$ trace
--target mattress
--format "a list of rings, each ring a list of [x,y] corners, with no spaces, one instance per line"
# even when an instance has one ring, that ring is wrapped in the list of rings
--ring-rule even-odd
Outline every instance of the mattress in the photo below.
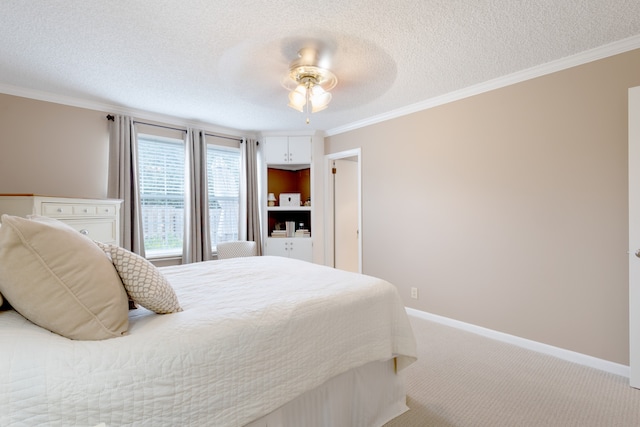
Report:
[[[130,327],[127,336],[101,341],[73,341],[44,330],[11,311],[0,313],[0,425],[77,425],[90,426],[104,423],[108,426],[147,425],[159,426],[184,425],[242,426],[274,412],[287,403],[350,370],[372,362],[392,360],[399,371],[415,360],[415,342],[407,316],[395,287],[384,280],[287,258],[266,256],[213,261],[161,268],[176,292],[184,311],[167,315],[158,315],[141,308],[130,311]]]

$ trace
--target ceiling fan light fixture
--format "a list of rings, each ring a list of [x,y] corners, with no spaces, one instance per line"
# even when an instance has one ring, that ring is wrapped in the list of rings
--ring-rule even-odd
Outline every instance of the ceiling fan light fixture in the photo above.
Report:
[[[317,85],[311,87],[312,96],[320,96],[328,92],[324,90],[321,86]]]
[[[312,107],[312,114],[326,109],[328,105],[331,100],[332,96],[329,92],[324,92],[317,94],[313,94],[310,99]]]
[[[335,87],[337,83],[337,78],[330,70],[318,66],[318,55],[315,50],[308,48],[303,48],[298,53],[298,59],[291,63],[288,76],[282,84],[290,91],[289,96],[289,102],[288,106],[299,111],[304,112],[305,105],[308,112],[314,113],[326,109],[333,96],[328,92]],[[308,117],[306,122],[309,123]]]
[[[303,86],[299,86],[296,90],[289,92],[289,102],[288,106],[300,112],[303,112],[307,101],[306,92],[306,88]]]

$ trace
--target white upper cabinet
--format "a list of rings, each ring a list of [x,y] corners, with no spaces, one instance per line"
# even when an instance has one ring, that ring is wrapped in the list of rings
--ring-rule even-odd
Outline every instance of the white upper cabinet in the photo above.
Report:
[[[275,136],[271,137],[266,137],[264,141],[265,145],[264,151],[266,163],[274,165],[307,164],[311,164],[311,137],[307,136],[298,136],[294,137],[280,136]]]

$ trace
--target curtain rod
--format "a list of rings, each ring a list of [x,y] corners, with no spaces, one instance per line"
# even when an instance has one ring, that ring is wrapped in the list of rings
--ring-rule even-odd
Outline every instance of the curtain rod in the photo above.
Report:
[[[141,124],[163,128],[173,130],[184,132],[187,132],[187,130],[164,125],[162,125],[137,121],[134,120],[133,123],[136,124]],[[209,136],[237,141],[241,143],[245,140],[242,138],[232,137],[213,134],[207,133],[205,131],[205,136]],[[115,116],[110,114],[105,117],[110,121],[115,121]]]
[[[149,126],[157,127],[166,129],[175,130],[181,132],[185,132],[186,134],[187,130],[186,129],[182,129],[169,126],[156,124],[143,122],[134,120],[132,124],[141,124]]]
[[[244,139],[235,137],[223,136],[219,135],[211,134],[205,132],[205,136],[210,136],[225,139],[233,140],[238,141],[241,143],[245,140]]]

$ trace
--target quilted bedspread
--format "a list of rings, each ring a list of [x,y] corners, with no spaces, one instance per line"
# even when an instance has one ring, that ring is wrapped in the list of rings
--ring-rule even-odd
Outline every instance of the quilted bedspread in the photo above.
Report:
[[[44,425],[65,426],[94,426],[103,422],[109,427],[133,425],[173,426],[179,425],[242,426],[270,412],[304,392],[320,385],[330,378],[368,362],[396,357],[399,370],[413,362],[416,354],[415,342],[405,310],[395,287],[383,280],[286,258],[264,256],[204,262],[160,269],[174,288],[184,311],[167,315],[155,314],[142,308],[130,311],[130,326],[128,336],[100,341],[75,341],[64,338],[32,324],[14,311],[0,312],[0,426]]]

